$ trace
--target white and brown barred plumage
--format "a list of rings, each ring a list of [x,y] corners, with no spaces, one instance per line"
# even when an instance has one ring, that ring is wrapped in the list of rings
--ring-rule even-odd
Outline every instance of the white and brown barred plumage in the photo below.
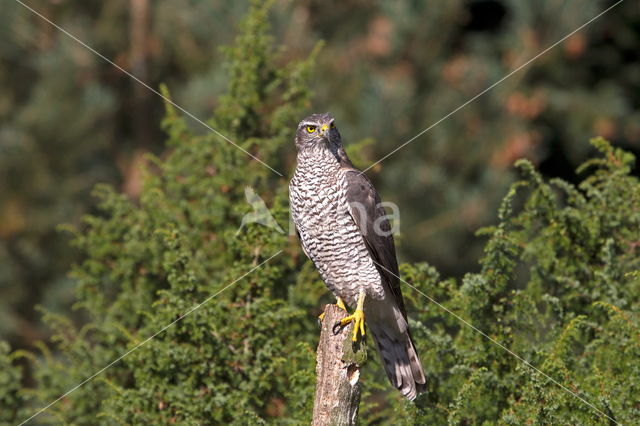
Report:
[[[300,122],[296,131],[297,166],[289,187],[292,216],[304,251],[313,262],[330,291],[354,308],[360,291],[364,290],[366,294],[364,308],[366,323],[374,338],[389,380],[408,399],[413,400],[426,386],[426,378],[409,331],[405,309],[398,278],[399,274],[394,244],[386,214],[375,189],[366,176],[353,167],[344,150],[340,135],[330,114],[312,114]]]

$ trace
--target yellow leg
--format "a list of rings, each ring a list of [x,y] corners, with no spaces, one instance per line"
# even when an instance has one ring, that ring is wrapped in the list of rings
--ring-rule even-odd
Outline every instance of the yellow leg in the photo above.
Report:
[[[342,319],[338,324],[342,327],[353,321],[354,325],[352,341],[357,341],[358,331],[363,337],[365,334],[365,318],[363,308],[365,296],[365,292],[361,291],[359,295],[356,311],[353,314]]]
[[[347,311],[347,309],[343,301],[340,297],[338,297],[336,303],[337,306],[342,309],[346,311]],[[324,312],[318,316],[318,321],[321,322],[323,321],[324,317]]]

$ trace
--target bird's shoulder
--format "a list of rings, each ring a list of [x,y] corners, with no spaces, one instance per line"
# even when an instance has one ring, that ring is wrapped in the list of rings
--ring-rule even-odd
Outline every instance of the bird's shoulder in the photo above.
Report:
[[[373,185],[367,176],[359,170],[353,167],[341,167],[341,174],[342,182],[346,191],[346,198],[348,203],[361,203],[359,207],[367,210],[369,220],[374,219],[381,213],[380,208],[381,201],[378,193]]]

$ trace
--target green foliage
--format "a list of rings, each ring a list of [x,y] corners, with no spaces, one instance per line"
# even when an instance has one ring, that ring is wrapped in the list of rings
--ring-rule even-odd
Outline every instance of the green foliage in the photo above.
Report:
[[[74,245],[85,257],[73,270],[77,313],[85,319],[80,325],[63,315],[46,312],[43,321],[55,332],[51,349],[43,344],[30,363],[34,381],[21,389],[22,371],[5,344],[0,347],[0,420],[11,423],[21,421],[94,373],[101,373],[39,415],[37,422],[57,424],[262,424],[309,424],[313,400],[315,347],[318,333],[315,318],[323,302],[330,299],[311,263],[304,258],[295,239],[255,223],[238,230],[243,216],[252,209],[245,201],[245,186],[250,185],[264,199],[281,228],[288,229],[287,182],[215,134],[196,135],[170,104],[163,122],[168,150],[162,157],[148,156],[139,200],[134,201],[105,184],[93,189],[99,200],[99,213],[86,217],[81,230],[69,225]],[[434,267],[424,264],[402,264],[402,278],[428,297],[404,286],[411,325],[428,378],[428,392],[409,404],[390,386],[372,350],[362,376],[365,397],[361,409],[362,423],[415,424],[605,424],[609,421],[496,344],[500,343],[617,421],[627,424],[639,418],[640,294],[640,182],[630,173],[634,157],[599,138],[592,142],[601,153],[579,169],[585,175],[578,186],[559,179],[546,180],[528,160],[516,162],[523,179],[512,185],[498,210],[498,224],[478,232],[488,237],[478,272],[466,274],[462,280],[442,279]],[[309,79],[317,49],[305,61],[285,61],[268,36],[268,6],[255,1],[233,46],[226,50],[230,88],[209,122],[251,154],[283,173],[289,167],[282,150],[292,150],[293,129],[309,105]],[[369,139],[359,145],[366,150]]]
[[[143,152],[161,152],[164,140],[159,124],[163,111],[160,99],[15,1],[2,4],[0,14],[0,212],[0,336],[21,347],[30,347],[34,341],[48,337],[46,328],[41,325],[35,305],[41,304],[54,311],[68,313],[73,300],[74,283],[66,277],[71,264],[82,254],[70,248],[69,235],[55,231],[60,222],[80,225],[82,215],[96,211],[96,200],[89,195],[97,182],[107,182],[137,199],[140,181],[138,172]],[[74,0],[70,2],[42,3],[29,5],[99,52],[153,87],[163,81],[170,84],[183,106],[185,94],[190,94],[189,111],[210,111],[213,105],[211,93],[220,93],[224,84],[221,56],[212,46],[227,43],[232,39],[232,25],[247,11],[244,2],[217,4],[187,0],[167,0],[135,2],[120,0],[97,3]],[[146,11],[132,6],[148,4]],[[140,11],[134,19],[134,9]]]
[[[618,422],[631,424],[640,414],[636,389],[640,376],[637,360],[640,353],[640,329],[639,324],[640,292],[638,244],[640,240],[640,182],[629,173],[635,159],[629,153],[613,148],[602,138],[591,141],[601,155],[585,163],[579,170],[590,173],[576,186],[556,178],[546,182],[528,161],[520,160],[516,164],[524,179],[513,184],[500,210],[500,224],[479,232],[489,236],[479,274],[466,274],[459,287],[450,281],[440,281],[431,268],[405,265],[404,276],[410,282],[476,327]],[[608,420],[584,403],[489,340],[436,306],[413,294],[409,298],[419,320],[415,332],[430,382],[430,392],[418,401],[414,419],[424,424],[500,422],[506,424],[607,424]]]
[[[224,64],[224,52],[217,47],[232,42],[238,22],[246,12],[248,0],[113,0],[106,2],[67,0],[36,2],[30,6],[154,88],[166,82],[177,104],[204,120],[216,106],[228,112],[211,122],[234,141],[255,149],[254,143],[244,137],[260,125],[260,132],[290,130],[286,117],[296,113],[294,99],[313,89],[314,111],[332,111],[344,136],[352,145],[361,138],[376,137],[362,152],[350,148],[353,161],[364,169],[602,11],[611,2],[592,0],[578,7],[567,1],[451,0],[434,7],[430,2],[345,1],[326,6],[316,1],[275,0],[269,18],[274,43],[247,30],[236,55],[245,61]],[[49,336],[33,306],[40,304],[55,312],[69,314],[75,286],[65,273],[83,254],[69,247],[68,235],[54,231],[58,223],[81,224],[82,215],[97,212],[96,198],[89,195],[96,182],[105,182],[137,201],[142,186],[140,166],[147,151],[158,155],[166,145],[160,124],[164,111],[159,98],[15,1],[5,1],[0,12],[0,298],[0,337],[23,349]],[[568,176],[590,154],[584,140],[595,134],[610,138],[616,145],[637,151],[640,144],[636,48],[640,42],[640,8],[626,0],[513,76],[452,115],[368,172],[385,199],[402,206],[402,229],[406,229],[397,253],[407,262],[427,259],[445,275],[459,278],[475,268],[484,243],[472,235],[478,227],[492,223],[501,198],[512,179],[512,161],[526,155],[545,176]],[[304,57],[323,39],[325,48],[317,58],[312,79],[290,86],[276,115],[274,105],[262,101],[276,90],[274,73],[303,81],[306,72],[261,66],[260,50],[285,58]],[[186,120],[195,133],[207,132],[199,123]],[[277,156],[291,165],[293,150]],[[264,22],[254,20],[243,25],[258,30]],[[269,123],[258,123],[261,113],[271,116]],[[261,105],[257,115],[244,107]]]
[[[25,399],[21,391],[21,383],[23,379],[23,374],[22,370],[19,366],[15,365],[16,359],[19,355],[19,353],[10,354],[9,344],[0,340],[0,424],[7,424],[13,422],[19,418],[25,418],[28,414],[25,405]]]
[[[234,422],[241,424],[265,417],[308,418],[309,393],[292,392],[292,384],[313,386],[313,344],[315,321],[309,310],[317,308],[317,299],[307,299],[314,304],[288,303],[289,284],[305,275],[297,275],[299,255],[281,254],[290,237],[252,223],[236,234],[243,215],[251,211],[243,196],[247,184],[269,201],[274,218],[286,229],[288,221],[286,182],[216,134],[194,135],[170,104],[163,125],[171,150],[165,158],[149,157],[139,204],[103,184],[93,191],[100,201],[101,216],[87,216],[82,232],[69,227],[74,234],[73,244],[87,256],[73,271],[78,296],[75,308],[86,315],[87,323],[79,330],[65,317],[49,314],[43,319],[54,330],[55,356],[43,353],[35,363],[32,407],[46,404],[131,349],[131,353],[39,416],[40,422],[92,424],[97,417],[105,423],[148,424],[169,423],[192,424]],[[275,151],[291,141],[299,113],[308,103],[306,76],[314,58],[284,65],[267,47],[267,6],[255,1],[234,46],[226,50],[231,72],[230,90],[211,120],[224,135],[232,135],[237,144],[277,168],[282,168]],[[318,290],[322,289],[316,277],[300,284]]]

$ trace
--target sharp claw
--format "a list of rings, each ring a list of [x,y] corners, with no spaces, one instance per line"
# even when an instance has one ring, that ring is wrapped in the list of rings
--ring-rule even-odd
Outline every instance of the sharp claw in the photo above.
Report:
[[[356,343],[359,332],[364,338],[365,332],[365,316],[363,311],[363,307],[365,294],[361,291],[358,301],[358,307],[354,313],[346,317],[335,323],[332,329],[335,336],[349,323],[353,322],[354,326],[352,336],[352,341]],[[338,298],[336,303],[340,308],[345,309],[342,299]]]
[[[359,333],[363,336],[365,335],[364,314],[362,311],[357,310],[354,314],[346,317],[341,320],[334,325],[333,330],[334,334],[337,334],[343,327],[352,322],[354,323],[354,328],[352,334],[352,339],[354,342],[357,341],[358,333]]]
[[[340,308],[346,311],[347,311],[347,309],[342,299],[338,298],[337,299],[336,305]],[[318,323],[321,328],[325,315],[325,314],[324,312],[318,316]]]
[[[354,319],[353,315],[351,315],[344,318],[339,322],[342,327],[343,325],[343,327],[349,324]]]

